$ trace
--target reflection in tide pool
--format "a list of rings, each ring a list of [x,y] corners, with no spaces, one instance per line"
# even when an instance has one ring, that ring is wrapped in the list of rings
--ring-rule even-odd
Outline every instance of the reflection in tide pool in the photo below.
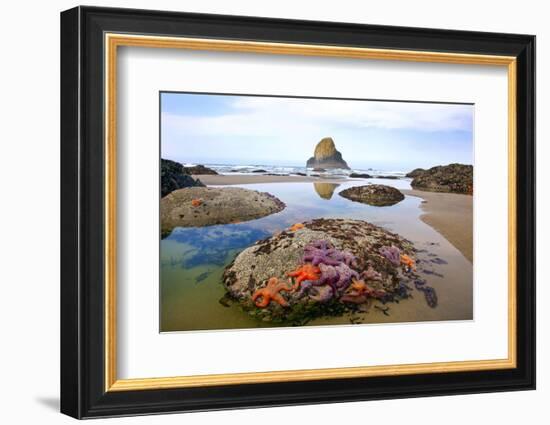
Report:
[[[435,259],[425,277],[428,283],[438,291],[439,305],[436,309],[429,309],[420,293],[392,308],[390,315],[372,311],[360,318],[346,316],[321,318],[311,321],[307,325],[321,325],[361,323],[472,319],[472,265],[448,241],[420,220],[420,198],[408,196],[397,204],[387,207],[375,207],[350,201],[338,195],[341,190],[364,182],[347,181],[340,184],[320,182],[313,183],[278,183],[243,185],[238,186],[271,193],[286,203],[287,207],[281,212],[259,219],[243,223],[212,226],[199,228],[177,228],[165,239],[161,240],[161,331],[171,331],[252,328],[276,326],[252,318],[242,311],[238,305],[228,302],[221,280],[224,268],[244,249],[258,241],[288,227],[294,223],[306,221],[315,218],[351,218],[365,220],[399,234],[415,243],[416,247]],[[370,179],[372,183],[389,185],[402,189],[411,188],[407,180],[388,180]]]

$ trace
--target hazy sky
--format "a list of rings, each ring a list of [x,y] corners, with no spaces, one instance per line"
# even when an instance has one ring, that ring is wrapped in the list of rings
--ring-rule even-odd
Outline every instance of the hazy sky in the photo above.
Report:
[[[324,137],[332,137],[338,149],[351,168],[373,168],[385,170],[406,170],[455,162],[473,164],[473,105],[459,105],[393,102],[212,95],[175,93],[161,93],[161,157],[185,163],[291,165],[305,166],[307,159],[312,156],[315,145]]]

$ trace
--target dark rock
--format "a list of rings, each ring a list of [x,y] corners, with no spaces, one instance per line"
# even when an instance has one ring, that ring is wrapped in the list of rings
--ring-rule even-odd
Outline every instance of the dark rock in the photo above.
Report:
[[[188,174],[193,175],[215,175],[219,174],[216,171],[204,166],[205,165],[195,165],[197,166],[188,167],[184,167],[185,170]]]
[[[315,146],[314,156],[309,159],[306,164],[306,167],[311,168],[319,168],[332,169],[336,168],[345,169],[350,169],[346,162],[342,157],[341,153],[336,148],[333,139],[330,137],[325,137]]]
[[[414,189],[439,192],[447,192],[467,194],[473,194],[473,165],[451,164],[450,165],[433,167],[425,171],[417,176],[412,180],[411,185]]]
[[[420,175],[426,171],[426,170],[421,168],[417,168],[412,171],[406,174],[406,177],[413,178],[414,178]]]
[[[161,197],[163,197],[175,190],[187,187],[204,187],[204,184],[198,180],[193,179],[190,175],[188,175],[183,166],[179,163],[171,160],[161,159]]]
[[[351,173],[349,177],[354,178],[372,178],[372,176],[368,174],[364,173]]]
[[[363,186],[357,186],[349,188],[340,192],[339,195],[350,200],[375,206],[391,206],[403,200],[404,196],[398,189],[384,185],[367,185]]]
[[[381,179],[385,179],[396,180],[400,178],[398,176],[386,175],[380,175],[382,176],[377,176],[375,177]]]
[[[267,171],[263,169],[256,169],[258,170],[253,170],[252,173],[266,173]]]

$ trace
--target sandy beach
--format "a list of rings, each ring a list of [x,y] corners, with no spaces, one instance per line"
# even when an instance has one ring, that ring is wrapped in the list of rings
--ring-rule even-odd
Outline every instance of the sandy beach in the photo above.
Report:
[[[421,207],[424,212],[420,218],[446,238],[455,247],[471,262],[473,261],[473,197],[469,195],[421,191],[417,190],[401,190],[404,194],[418,197],[424,200]]]
[[[340,183],[347,180],[343,178],[331,177],[325,177],[286,175],[269,175],[255,174],[245,175],[241,174],[231,175],[209,175],[204,174],[200,175],[193,175],[193,178],[197,178],[206,185],[226,185],[249,184],[280,183],[290,183],[294,182],[298,183],[313,182]]]
[[[404,194],[421,198],[425,201],[421,205],[423,212],[420,219],[433,228],[442,235],[454,246],[471,262],[473,261],[473,197],[469,195],[411,190],[401,190]],[[299,183],[310,182],[340,183],[351,180],[332,177],[294,176],[252,175],[240,175],[193,175],[207,185],[229,185],[248,184],[285,183],[294,182]],[[358,179],[358,185],[364,180]]]

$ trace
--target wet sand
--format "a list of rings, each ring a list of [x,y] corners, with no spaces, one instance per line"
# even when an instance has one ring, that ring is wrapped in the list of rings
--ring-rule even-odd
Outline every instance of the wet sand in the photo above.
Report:
[[[401,190],[404,194],[421,198],[424,202],[421,203],[421,207],[424,213],[420,216],[421,220],[433,228],[441,234],[467,258],[471,262],[473,262],[473,197],[469,195],[421,191],[417,190]]]
[[[201,182],[207,185],[233,185],[252,184],[275,183],[285,183],[294,182],[298,183],[313,182],[340,183],[344,181],[348,181],[348,179],[335,177],[325,177],[286,175],[265,175],[259,174],[257,175],[193,175],[193,177],[201,180]]]

